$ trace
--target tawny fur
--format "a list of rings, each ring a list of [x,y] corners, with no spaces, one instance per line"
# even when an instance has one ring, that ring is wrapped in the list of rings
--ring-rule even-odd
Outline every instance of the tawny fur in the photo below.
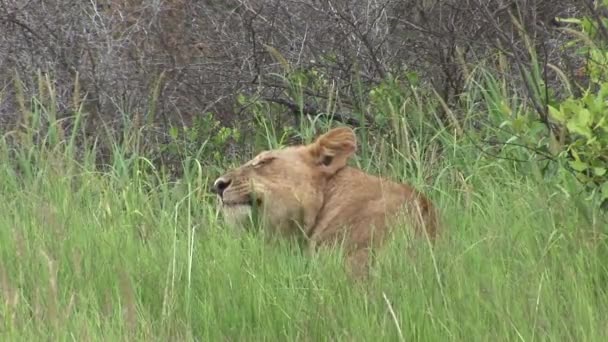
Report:
[[[437,212],[430,200],[411,186],[368,174],[356,168],[347,166],[347,161],[356,152],[356,140],[354,132],[350,128],[340,127],[332,130],[321,136],[312,144],[288,147],[283,149],[262,152],[250,161],[218,178],[213,185],[221,200],[221,206],[227,220],[236,225],[243,224],[250,213],[252,204],[259,205],[261,216],[265,227],[277,235],[303,237],[311,249],[340,243],[345,247],[349,269],[357,277],[367,275],[368,249],[380,246],[384,242],[395,219],[404,213],[416,233],[427,236],[433,241],[439,232]]]

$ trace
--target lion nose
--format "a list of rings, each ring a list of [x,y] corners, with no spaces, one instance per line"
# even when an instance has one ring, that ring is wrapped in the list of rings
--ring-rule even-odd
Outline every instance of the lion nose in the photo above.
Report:
[[[212,187],[212,192],[218,194],[219,196],[223,196],[223,193],[228,186],[230,185],[231,181],[230,179],[226,179],[219,177],[214,183]]]

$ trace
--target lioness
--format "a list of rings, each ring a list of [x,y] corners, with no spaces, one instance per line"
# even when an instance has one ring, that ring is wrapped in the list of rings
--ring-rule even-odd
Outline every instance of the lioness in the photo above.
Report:
[[[437,234],[438,224],[436,211],[432,203],[423,195],[410,186],[373,176],[353,167],[347,166],[347,160],[356,152],[356,136],[351,128],[341,127],[331,130],[317,138],[313,143],[262,152],[245,164],[226,173],[214,182],[212,190],[219,198],[224,216],[228,222],[238,225],[244,224],[255,207],[260,214],[264,227],[279,235],[304,237],[311,252],[318,246],[342,242],[346,253],[349,269],[355,277],[367,275],[369,250],[384,241],[392,220],[404,212],[415,232],[428,236],[432,241]]]

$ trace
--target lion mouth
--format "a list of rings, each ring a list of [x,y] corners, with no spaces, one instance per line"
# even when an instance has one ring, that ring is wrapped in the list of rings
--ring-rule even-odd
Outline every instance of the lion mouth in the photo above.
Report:
[[[253,207],[254,205],[259,206],[262,204],[262,200],[259,198],[255,198],[251,195],[247,195],[244,199],[238,200],[226,200],[222,198],[221,199],[222,205],[226,207],[231,207],[246,206]]]

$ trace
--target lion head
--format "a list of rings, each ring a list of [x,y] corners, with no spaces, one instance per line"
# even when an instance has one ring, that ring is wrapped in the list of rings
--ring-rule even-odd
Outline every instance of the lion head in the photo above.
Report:
[[[310,230],[324,202],[324,191],[327,181],[337,172],[346,166],[348,159],[356,150],[356,136],[350,128],[342,127],[331,130],[318,138],[312,144],[295,146],[261,152],[256,157],[242,165],[225,173],[214,182],[212,190],[219,198],[224,216],[230,224],[241,224],[250,217],[253,209],[259,210],[260,215],[267,227],[281,234],[292,234]]]

